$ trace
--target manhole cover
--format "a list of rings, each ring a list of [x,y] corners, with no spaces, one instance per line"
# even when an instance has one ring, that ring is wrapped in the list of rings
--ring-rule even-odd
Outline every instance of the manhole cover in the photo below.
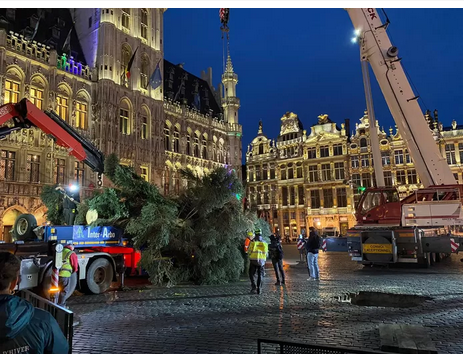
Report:
[[[397,294],[377,292],[369,292],[361,291],[363,292],[347,294],[336,298],[342,302],[349,302],[354,305],[361,306],[384,307],[390,307],[405,308],[418,306],[424,302],[432,299],[431,297],[415,295]]]

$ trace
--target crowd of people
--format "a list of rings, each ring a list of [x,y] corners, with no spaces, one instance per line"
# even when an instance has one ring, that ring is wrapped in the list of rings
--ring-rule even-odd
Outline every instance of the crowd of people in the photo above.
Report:
[[[251,294],[260,294],[262,291],[262,277],[264,276],[266,260],[270,258],[273,266],[276,278],[276,286],[285,285],[285,273],[283,267],[283,250],[280,236],[272,234],[270,237],[270,243],[263,241],[262,230],[256,229],[253,237],[253,232],[248,232],[248,236],[245,241],[244,250],[248,257],[249,266],[248,271],[251,284]],[[321,246],[321,239],[314,227],[310,227],[309,237],[307,239],[300,237],[297,246],[300,251],[300,262],[304,256],[308,269],[309,276],[308,280],[319,281],[319,269],[318,260],[319,250]]]

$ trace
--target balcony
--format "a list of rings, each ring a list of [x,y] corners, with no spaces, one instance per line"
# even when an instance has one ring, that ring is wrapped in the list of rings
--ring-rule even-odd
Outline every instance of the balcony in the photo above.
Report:
[[[91,70],[89,66],[83,66],[82,63],[75,61],[72,56],[68,58],[64,52],[61,56],[57,58],[57,69],[67,72],[74,75],[82,77],[88,80],[91,80]]]
[[[42,193],[43,184],[33,184],[26,182],[12,182],[2,181],[0,184],[0,194],[15,196],[34,197],[40,197],[41,191]]]
[[[49,64],[50,58],[50,47],[38,42],[26,40],[23,35],[20,35],[11,31],[6,37],[6,44],[7,48],[17,53],[35,60]]]

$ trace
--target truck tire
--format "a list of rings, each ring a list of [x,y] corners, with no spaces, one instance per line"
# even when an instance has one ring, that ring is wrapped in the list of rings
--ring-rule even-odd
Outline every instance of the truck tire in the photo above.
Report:
[[[38,290],[38,295],[39,295],[47,299],[50,299],[49,288],[50,290],[51,285],[52,267],[49,267],[44,276],[42,283],[39,285]],[[77,273],[73,273],[71,276],[70,281],[70,286],[69,291],[66,296],[66,300],[72,295],[76,288],[77,284]]]
[[[85,283],[85,287],[88,292],[92,294],[99,294],[103,293],[109,289],[111,285],[113,278],[114,272],[112,264],[105,258],[98,258],[89,265],[87,269]]]
[[[36,240],[37,238],[33,231],[37,226],[37,222],[35,216],[31,214],[21,214],[16,220],[14,224],[13,234],[14,241],[29,241]]]

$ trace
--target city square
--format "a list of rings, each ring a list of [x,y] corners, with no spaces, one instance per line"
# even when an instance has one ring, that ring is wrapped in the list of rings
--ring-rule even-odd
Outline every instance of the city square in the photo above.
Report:
[[[0,353],[352,353],[463,353],[463,225],[462,8],[428,8],[279,8],[0,8]]]

